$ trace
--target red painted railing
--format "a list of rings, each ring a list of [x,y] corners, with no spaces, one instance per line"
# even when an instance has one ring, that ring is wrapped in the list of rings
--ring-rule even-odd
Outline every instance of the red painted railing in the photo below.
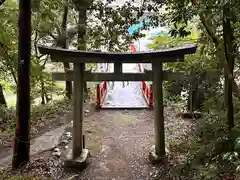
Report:
[[[142,80],[141,85],[142,92],[148,105],[148,106],[153,107],[153,96],[152,89],[152,85],[145,81],[143,81]],[[138,64],[139,72],[144,72],[143,68],[141,64]]]
[[[152,89],[152,85],[151,85],[148,83],[144,81],[142,81],[142,91],[148,105],[151,107],[153,106],[153,102]]]
[[[97,84],[97,90],[96,88],[97,96],[97,100],[96,104],[97,102],[97,106],[99,109],[102,105],[105,97],[107,93],[107,83],[108,82],[104,81],[99,84]]]

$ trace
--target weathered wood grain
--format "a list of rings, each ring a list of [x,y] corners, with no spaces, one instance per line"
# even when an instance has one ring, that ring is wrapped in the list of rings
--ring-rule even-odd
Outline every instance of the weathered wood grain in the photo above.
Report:
[[[176,48],[167,49],[155,51],[143,52],[126,52],[122,53],[110,52],[95,52],[75,50],[72,50],[60,48],[43,46],[39,45],[38,48],[41,54],[47,54],[51,55],[51,57],[52,61],[57,62],[81,63],[104,63],[102,62],[109,63],[119,62],[124,63],[150,63],[154,61],[169,62],[174,62],[183,61],[184,59],[184,55],[187,54],[192,54],[196,52],[196,46],[192,45]]]

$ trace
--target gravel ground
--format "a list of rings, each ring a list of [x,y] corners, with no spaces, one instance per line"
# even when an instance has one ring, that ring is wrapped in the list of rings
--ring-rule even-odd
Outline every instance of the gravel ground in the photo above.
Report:
[[[85,180],[126,180],[130,179],[135,180],[141,180],[154,179],[159,168],[151,165],[148,159],[148,154],[152,145],[154,144],[153,119],[153,111],[143,110],[136,110],[132,111],[125,110],[121,111],[103,111],[96,113],[91,117],[91,121],[97,121],[93,123],[98,125],[98,129],[102,130],[104,134],[101,139],[101,151],[94,156],[93,155],[92,161],[88,168],[82,172],[78,179]],[[188,121],[175,117],[176,114],[172,108],[165,108],[165,124],[166,142],[174,140],[182,140],[187,137],[192,128],[192,124]]]
[[[177,164],[178,155],[170,153],[167,163],[156,166],[151,165],[148,159],[148,154],[151,147],[154,143],[153,120],[153,111],[147,110],[124,110],[120,111],[112,110],[101,110],[100,112],[96,112],[92,115],[85,118],[85,126],[86,146],[92,153],[92,160],[89,166],[85,170],[78,174],[63,172],[63,163],[62,159],[65,157],[57,158],[52,156],[52,152],[46,152],[35,155],[32,159],[31,164],[24,168],[21,174],[29,176],[37,176],[41,179],[47,179],[49,176],[52,179],[62,179],[95,180],[149,180],[153,179],[170,180],[178,179],[170,169]],[[192,123],[175,116],[177,113],[171,108],[165,108],[165,132],[167,147],[169,142],[178,140],[181,141],[187,138],[193,127]],[[65,131],[72,131],[69,128]]]

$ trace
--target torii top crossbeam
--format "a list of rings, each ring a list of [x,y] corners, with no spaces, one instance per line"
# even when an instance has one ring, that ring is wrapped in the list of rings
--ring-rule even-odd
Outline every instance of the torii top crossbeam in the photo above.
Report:
[[[102,62],[111,63],[117,62],[124,63],[150,63],[155,61],[168,62],[172,62],[183,61],[184,59],[184,55],[187,54],[194,54],[196,51],[197,47],[194,45],[187,45],[182,47],[176,48],[172,48],[155,51],[143,52],[126,52],[122,53],[116,52],[96,52],[76,50],[72,50],[55,47],[51,47],[39,45],[39,50],[41,54],[47,54],[51,55],[52,62],[53,61],[67,62],[76,63],[104,63]]]

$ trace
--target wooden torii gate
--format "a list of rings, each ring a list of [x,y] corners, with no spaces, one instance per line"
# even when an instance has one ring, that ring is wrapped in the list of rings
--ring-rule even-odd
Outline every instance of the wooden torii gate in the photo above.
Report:
[[[83,125],[84,111],[83,107],[84,97],[84,90],[83,92],[84,81],[153,81],[154,111],[155,146],[149,154],[150,160],[156,162],[160,161],[166,156],[165,145],[163,101],[163,91],[162,84],[164,79],[172,73],[170,73],[162,70],[162,64],[168,62],[179,62],[184,60],[184,54],[192,54],[196,52],[196,46],[192,45],[188,45],[184,47],[168,49],[157,51],[144,52],[124,53],[96,52],[63,49],[43,46],[39,46],[39,50],[41,54],[46,54],[50,55],[53,62],[65,62],[74,64],[74,69],[64,73],[53,73],[52,75],[54,80],[60,80],[62,81],[69,80],[74,82],[73,107],[73,144],[71,157],[65,162],[65,166],[70,167],[83,167],[88,161],[89,151],[83,147]],[[122,63],[152,63],[152,71],[144,73],[122,73]],[[87,71],[84,71],[84,63],[114,63],[114,73],[95,73]]]

